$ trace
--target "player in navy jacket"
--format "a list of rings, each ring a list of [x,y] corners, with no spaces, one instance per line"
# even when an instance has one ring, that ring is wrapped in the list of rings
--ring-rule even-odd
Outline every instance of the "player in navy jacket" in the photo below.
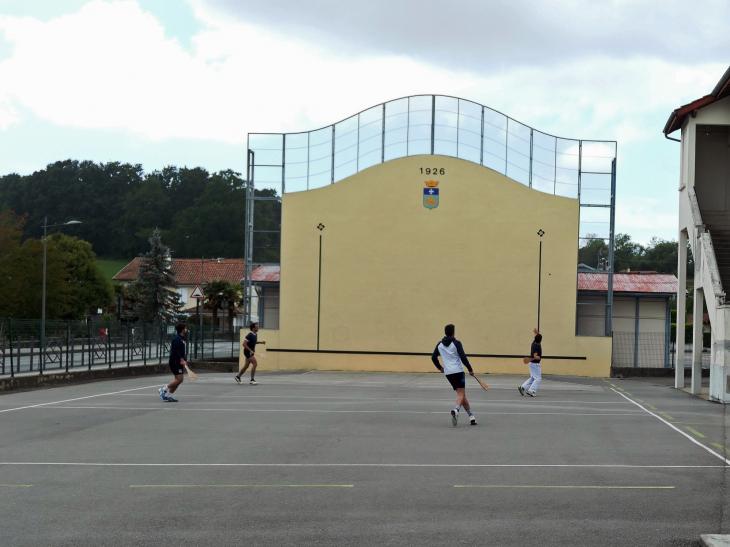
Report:
[[[183,367],[187,366],[186,358],[186,349],[184,336],[187,332],[186,325],[181,323],[175,326],[177,334],[173,339],[171,343],[169,362],[169,366],[173,374],[175,379],[167,385],[160,388],[159,391],[161,398],[166,401],[177,402],[179,401],[172,395],[183,381]]]

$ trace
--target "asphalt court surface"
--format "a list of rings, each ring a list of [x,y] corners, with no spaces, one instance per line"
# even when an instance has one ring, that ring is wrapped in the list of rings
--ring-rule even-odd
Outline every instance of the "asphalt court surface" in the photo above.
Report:
[[[281,371],[257,373],[258,386],[236,385],[230,374],[200,372],[198,382],[185,381],[178,391],[179,403],[164,403],[156,392],[169,376],[136,378],[9,394],[0,397],[0,510],[3,516],[0,545],[358,545],[447,544],[523,545],[697,545],[701,533],[730,533],[729,426],[725,407],[671,389],[667,379],[611,380],[546,376],[535,398],[521,397],[516,388],[526,377],[484,375],[488,393],[467,377],[467,395],[480,425],[470,427],[464,411],[456,428],[450,423],[455,394],[441,374],[415,374]]]

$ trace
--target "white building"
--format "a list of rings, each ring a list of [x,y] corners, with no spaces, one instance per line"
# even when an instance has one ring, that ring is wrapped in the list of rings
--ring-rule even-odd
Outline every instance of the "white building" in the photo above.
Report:
[[[665,137],[680,142],[681,163],[680,167],[678,295],[684,295],[686,287],[687,240],[691,245],[695,266],[694,279],[694,317],[703,317],[703,299],[708,309],[712,335],[709,396],[711,400],[726,403],[730,402],[730,303],[726,303],[726,288],[730,286],[730,69],[728,69],[710,94],[681,107],[672,112],[664,128]],[[701,394],[702,322],[697,320],[694,324],[691,393]],[[677,360],[675,387],[684,388],[684,358],[680,351]],[[678,297],[678,324],[686,314],[684,297]],[[677,329],[677,346],[684,347],[684,329]],[[668,136],[676,131],[681,131],[679,139]]]

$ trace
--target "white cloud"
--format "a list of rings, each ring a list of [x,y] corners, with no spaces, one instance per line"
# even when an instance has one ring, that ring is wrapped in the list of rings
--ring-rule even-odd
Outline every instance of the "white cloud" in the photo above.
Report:
[[[616,211],[616,225],[617,233],[626,233],[631,234],[633,240],[646,245],[652,237],[658,237],[667,240],[676,240],[678,231],[677,222],[678,201],[676,191],[671,197],[661,198],[649,198],[639,195],[630,195],[620,196]],[[673,186],[671,190],[677,190]]]
[[[486,75],[444,69],[405,57],[387,56],[348,59],[335,52],[281,38],[251,25],[224,19],[198,6],[195,13],[207,28],[193,38],[193,54],[185,50],[175,39],[166,39],[162,25],[132,0],[109,2],[94,0],[77,12],[44,23],[31,18],[0,17],[0,30],[15,47],[12,57],[0,63],[0,129],[20,121],[11,104],[18,104],[52,123],[85,128],[118,128],[154,141],[178,137],[244,143],[248,132],[302,131],[329,124],[382,101],[416,93],[441,93],[469,98],[495,108],[535,128],[562,136],[621,140],[623,145],[653,138],[661,128],[655,125],[657,115],[667,116],[672,109],[709,91],[725,67],[716,64],[685,66],[647,57],[624,60],[607,57],[579,58],[543,68],[517,67]]]

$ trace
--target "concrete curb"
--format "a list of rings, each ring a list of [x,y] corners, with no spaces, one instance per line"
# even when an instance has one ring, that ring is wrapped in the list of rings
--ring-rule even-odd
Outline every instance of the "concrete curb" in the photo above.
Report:
[[[704,547],[730,547],[730,535],[710,534],[703,534],[700,538],[700,544]]]

